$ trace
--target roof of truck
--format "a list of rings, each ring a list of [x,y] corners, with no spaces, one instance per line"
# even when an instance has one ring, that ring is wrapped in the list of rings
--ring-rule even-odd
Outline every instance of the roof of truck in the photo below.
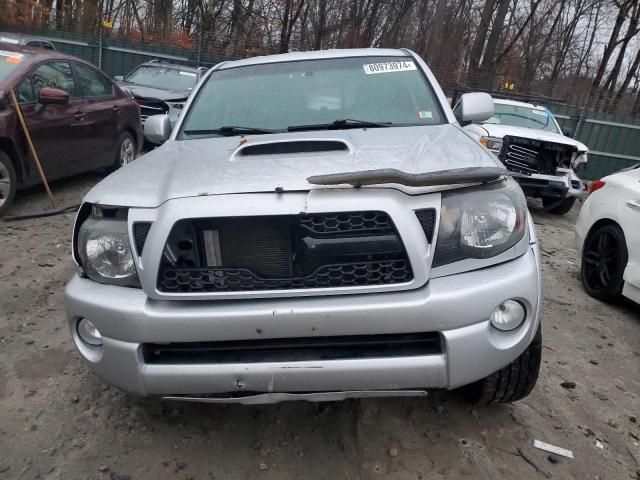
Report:
[[[494,98],[494,103],[507,105],[523,107],[535,109],[543,110],[546,108],[544,107],[539,105],[535,105],[530,103],[520,101],[510,100],[504,99]]]
[[[382,57],[386,56],[393,57],[398,57],[400,56],[409,57],[410,53],[407,50],[397,49],[360,48],[362,49],[337,49],[288,53],[264,56],[259,56],[241,60],[224,62],[220,64],[218,68],[228,68],[260,64],[307,60],[314,60],[334,58],[357,57]]]

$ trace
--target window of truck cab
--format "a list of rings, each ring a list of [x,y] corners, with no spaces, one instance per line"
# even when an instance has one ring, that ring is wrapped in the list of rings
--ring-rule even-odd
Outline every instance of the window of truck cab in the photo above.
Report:
[[[187,132],[215,130],[225,126],[239,126],[281,131],[293,126],[329,123],[341,119],[352,119],[369,122],[388,123],[392,126],[422,126],[443,124],[446,118],[435,93],[420,66],[412,57],[403,56],[377,57],[349,57],[278,62],[224,68],[212,72],[198,91],[188,111],[177,138],[182,139],[196,138],[202,135],[191,135]]]
[[[488,124],[503,125],[519,127],[548,131],[555,133],[561,133],[560,129],[550,111],[542,108],[523,105],[513,105],[494,102],[494,116],[481,123]]]

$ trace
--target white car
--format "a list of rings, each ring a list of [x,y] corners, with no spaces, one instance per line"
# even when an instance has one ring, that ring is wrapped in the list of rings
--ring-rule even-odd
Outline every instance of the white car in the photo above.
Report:
[[[581,275],[583,286],[590,296],[605,301],[612,301],[624,296],[640,304],[640,167],[635,168],[608,176],[592,184],[589,195],[581,210],[576,227],[576,236],[578,249],[582,256]]]
[[[576,199],[584,196],[584,186],[574,170],[579,165],[587,162],[588,146],[565,135],[553,115],[547,108],[523,102],[500,99],[494,99],[494,116],[482,122],[463,126],[466,133],[496,155],[509,170],[521,173],[527,176],[517,179],[527,196],[542,199],[545,210],[555,214],[566,214],[573,206]]]

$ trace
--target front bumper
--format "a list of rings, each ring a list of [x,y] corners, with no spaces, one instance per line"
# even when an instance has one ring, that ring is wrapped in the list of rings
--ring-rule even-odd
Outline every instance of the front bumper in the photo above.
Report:
[[[474,271],[431,279],[426,286],[408,291],[333,296],[239,300],[177,301],[149,299],[142,290],[100,284],[75,276],[67,286],[65,293],[67,317],[76,346],[86,361],[99,376],[124,390],[141,395],[178,396],[217,396],[243,396],[246,392],[274,394],[300,393],[302,399],[343,398],[364,395],[383,395],[387,392],[418,391],[431,388],[455,388],[481,379],[509,364],[525,350],[532,340],[539,325],[540,293],[539,249],[533,243],[524,255],[502,264]],[[442,339],[442,354],[382,358],[215,364],[146,364],[142,352],[142,343],[200,342],[349,335],[363,335],[438,332]],[[488,320],[497,305],[510,297],[519,300],[528,309],[524,325],[514,331],[502,332],[491,327]],[[77,335],[76,322],[83,317],[91,320],[102,333],[104,345],[96,348],[83,343]],[[254,397],[257,403],[290,398],[286,395],[267,396]],[[246,396],[233,400],[247,404]],[[308,396],[309,392],[318,392],[318,397]],[[332,396],[326,392],[343,392]]]
[[[530,175],[516,178],[526,196],[538,198],[553,198],[559,200],[570,197],[579,198],[585,198],[586,190],[580,178],[571,170],[563,170],[559,170],[557,175],[532,174]]]

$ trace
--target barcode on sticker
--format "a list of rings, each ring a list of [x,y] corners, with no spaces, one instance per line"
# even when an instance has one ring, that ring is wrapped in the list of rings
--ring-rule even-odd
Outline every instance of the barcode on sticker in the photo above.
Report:
[[[364,64],[363,66],[365,74],[373,74],[395,72],[418,70],[415,64],[413,61],[403,61],[401,62],[384,62],[380,63]]]

